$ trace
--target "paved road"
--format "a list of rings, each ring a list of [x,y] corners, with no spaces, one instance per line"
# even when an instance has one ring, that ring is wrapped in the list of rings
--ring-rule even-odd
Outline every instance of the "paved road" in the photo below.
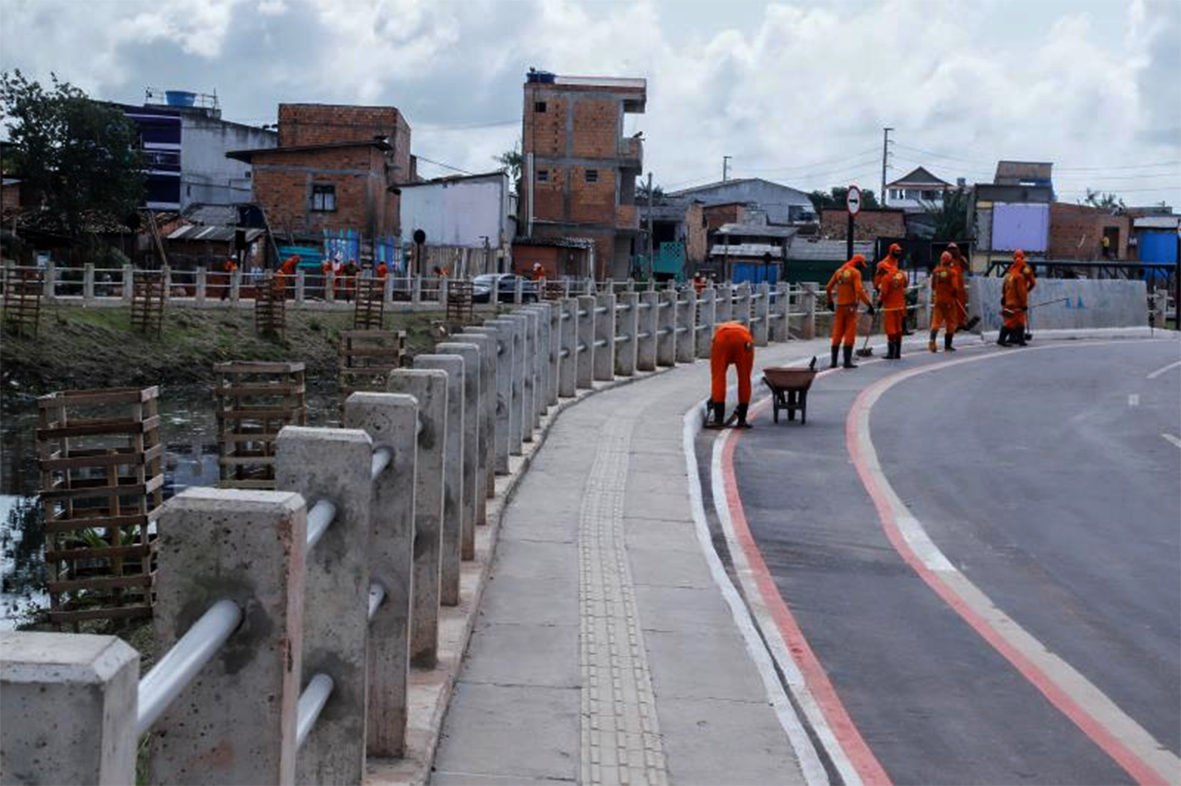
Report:
[[[817,380],[806,425],[763,426],[734,439],[733,468],[746,524],[773,583],[864,744],[866,757],[898,783],[1117,783],[1135,780],[1136,736],[1119,737],[1130,727],[1168,749],[1153,762],[1173,766],[1181,741],[1181,449],[1162,434],[1181,436],[1181,368],[1145,378],[1181,357],[1178,342],[1121,341],[1107,344],[1076,342],[1005,352],[984,347],[956,354],[955,359],[989,356],[911,376],[885,389],[867,417],[882,479],[950,564],[923,554],[910,560],[879,514],[884,494],[870,495],[852,463],[846,417],[864,388],[901,370],[947,362],[948,355],[911,354],[903,364],[879,362]],[[1017,629],[1031,636],[1034,666],[987,639],[992,631]],[[996,607],[973,616],[972,600],[956,605],[955,586],[981,591]],[[1070,718],[1074,696],[1084,709]],[[1050,659],[1040,644],[1066,662]]]

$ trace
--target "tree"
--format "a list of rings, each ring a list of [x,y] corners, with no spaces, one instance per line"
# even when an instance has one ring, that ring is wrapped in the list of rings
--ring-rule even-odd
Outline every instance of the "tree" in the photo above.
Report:
[[[1113,193],[1105,193],[1087,188],[1085,191],[1086,195],[1082,201],[1082,203],[1090,206],[1112,211],[1124,209],[1126,206],[1122,199]]]
[[[848,191],[848,187],[832,187],[829,194],[817,189],[808,195],[817,214],[824,208],[845,208]],[[862,197],[861,209],[875,209],[880,207],[873,190],[863,189],[861,193]]]
[[[509,175],[513,190],[519,196],[522,190],[521,180],[523,165],[523,156],[521,151],[520,140],[518,140],[512,149],[493,157],[496,161],[502,165],[500,171],[505,172]]]
[[[635,198],[637,204],[647,204],[649,195],[647,182],[639,182],[636,187]],[[661,204],[664,198],[664,193],[662,187],[658,184],[654,184],[652,188],[652,199],[655,204]]]
[[[118,109],[89,99],[84,92],[51,74],[52,88],[46,91],[37,81],[28,81],[19,70],[0,75],[0,106],[10,123],[9,138],[14,147],[11,164],[34,199],[44,200],[46,207],[61,219],[68,232],[75,237],[82,235],[84,211],[99,211],[121,219],[137,210],[144,196],[144,175],[137,133],[132,122]]]
[[[934,227],[933,241],[948,242],[967,239],[969,235],[969,223],[968,219],[969,201],[968,190],[961,188],[944,190],[942,204],[930,203],[924,205],[926,213],[933,219]]]

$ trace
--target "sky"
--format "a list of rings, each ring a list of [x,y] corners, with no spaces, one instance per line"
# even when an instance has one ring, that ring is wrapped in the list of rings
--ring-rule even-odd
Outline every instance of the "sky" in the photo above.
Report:
[[[572,75],[645,77],[648,81],[647,113],[628,116],[625,133],[645,132],[645,168],[666,191],[721,179],[722,156],[731,156],[731,177],[762,177],[806,190],[851,184],[880,188],[883,126],[893,127],[888,180],[921,165],[949,181],[990,182],[998,158],[1053,161],[1058,198],[1077,202],[1087,188],[1117,193],[1129,206],[1165,202],[1181,208],[1181,3],[1177,0],[845,0],[789,2],[734,0],[170,0],[0,0],[0,68],[47,81],[51,72],[102,99],[141,104],[146,87],[216,93],[226,119],[253,124],[274,123],[280,101],[397,105],[412,126],[412,151],[423,158],[420,175],[495,170],[494,156],[519,140],[523,77],[529,67]]]

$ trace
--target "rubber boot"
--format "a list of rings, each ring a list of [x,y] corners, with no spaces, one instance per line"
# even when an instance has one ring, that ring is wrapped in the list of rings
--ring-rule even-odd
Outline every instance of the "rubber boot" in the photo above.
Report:
[[[736,429],[737,428],[749,429],[753,427],[747,422],[746,417],[748,412],[749,404],[747,403],[738,403],[736,407],[735,413],[737,420],[735,424]]]
[[[890,342],[890,350],[891,352],[890,357],[893,359],[901,359],[901,349],[902,339],[896,339]]]
[[[833,345],[831,348],[831,363],[829,368],[834,369],[838,367],[838,356],[840,348],[839,345]]]
[[[1006,327],[1002,326],[999,331],[997,342],[997,345],[1004,347],[1008,347],[1009,345],[1010,330]]]
[[[855,369],[858,367],[852,362],[853,350],[853,346],[843,346],[843,368],[848,369]]]
[[[953,335],[949,334],[945,334],[944,339],[944,348],[945,352],[953,352],[957,351],[953,345]]]
[[[710,399],[707,403],[707,416],[706,427],[711,428],[722,428],[724,424],[724,402],[716,402]]]
[[[1014,330],[1013,338],[1016,345],[1022,347],[1027,346],[1027,341],[1024,327]]]

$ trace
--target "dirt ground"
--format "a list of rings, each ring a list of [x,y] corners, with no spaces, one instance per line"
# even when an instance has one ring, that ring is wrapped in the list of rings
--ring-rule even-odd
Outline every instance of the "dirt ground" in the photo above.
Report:
[[[167,311],[162,336],[152,339],[131,331],[129,308],[88,308],[77,305],[54,305],[43,308],[37,337],[20,338],[5,334],[0,341],[0,379],[4,394],[36,395],[57,390],[106,387],[207,383],[213,381],[213,364],[233,360],[303,361],[306,365],[309,387],[332,387],[336,386],[339,332],[352,329],[352,312],[288,311],[286,335],[282,338],[256,335],[251,309],[204,309],[173,307]],[[428,350],[439,337],[437,326],[443,315],[438,312],[386,314],[385,328],[407,331],[407,352],[412,355]]]

